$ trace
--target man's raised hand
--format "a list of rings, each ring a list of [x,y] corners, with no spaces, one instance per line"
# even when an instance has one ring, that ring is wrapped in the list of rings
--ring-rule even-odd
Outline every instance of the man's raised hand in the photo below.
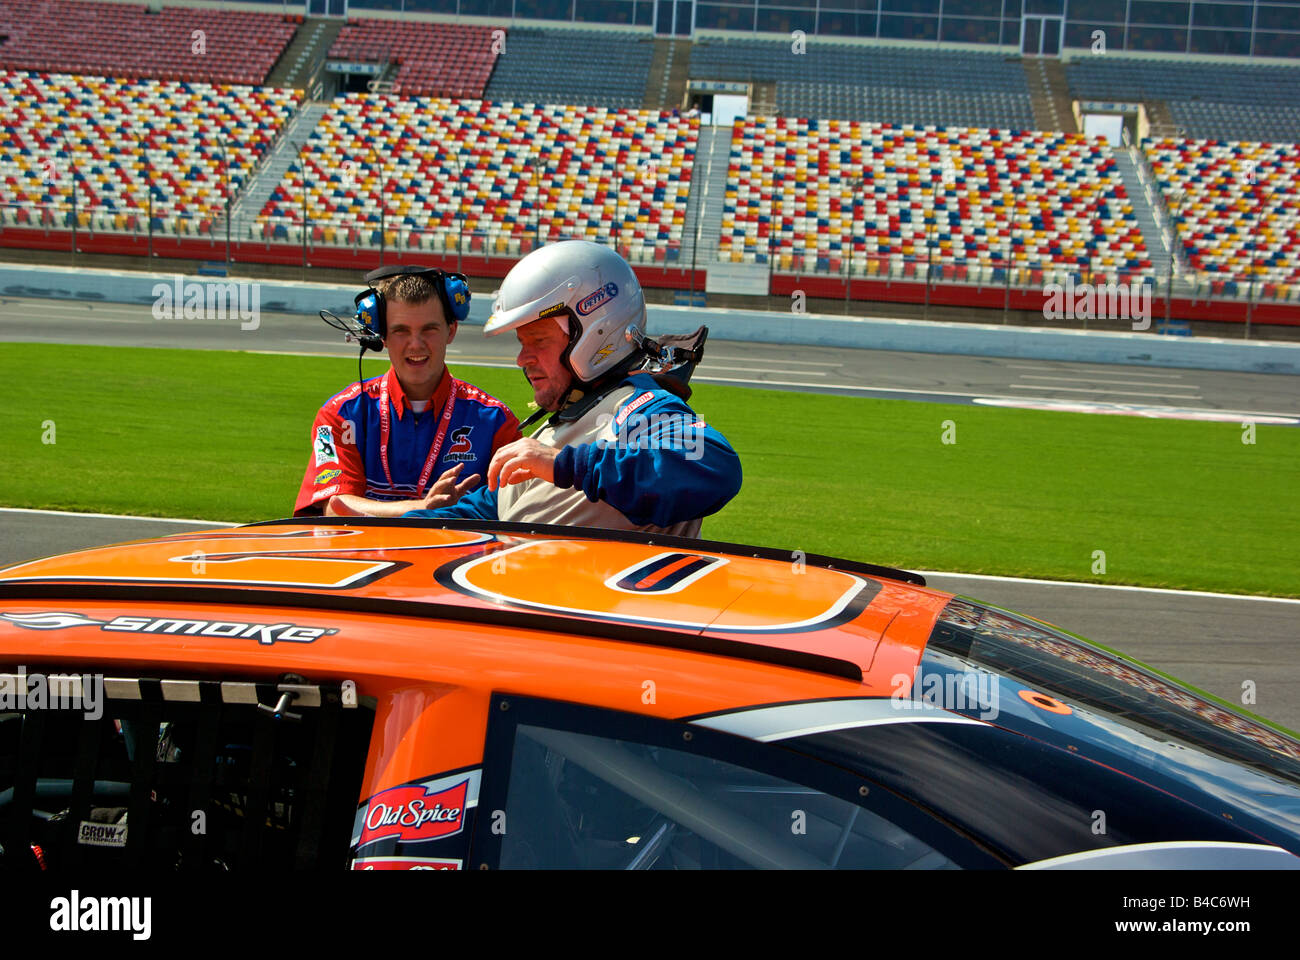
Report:
[[[422,499],[422,505],[414,509],[437,509],[455,504],[465,492],[478,484],[482,478],[480,474],[476,473],[457,483],[457,478],[463,467],[464,463],[457,463],[441,475]]]
[[[502,486],[522,482],[535,477],[554,483],[554,462],[559,450],[531,438],[524,438],[498,448],[489,465],[487,479],[489,490],[495,490]]]

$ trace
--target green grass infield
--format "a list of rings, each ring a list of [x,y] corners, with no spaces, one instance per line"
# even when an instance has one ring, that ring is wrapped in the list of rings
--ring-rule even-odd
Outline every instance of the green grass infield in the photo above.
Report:
[[[727,436],[743,460],[743,490],[721,513],[704,521],[704,537],[838,556],[907,568],[1300,597],[1300,512],[1292,507],[1300,458],[1300,429],[1258,425],[1251,444],[1242,424],[1147,419],[830,396],[697,384],[692,406]],[[250,522],[289,515],[310,454],[310,424],[319,405],[356,377],[355,360],[186,350],[6,344],[0,350],[0,374],[15,390],[0,423],[0,505]],[[523,418],[531,392],[519,371],[452,364],[453,372],[506,401]],[[366,376],[384,371],[385,360],[367,360]]]

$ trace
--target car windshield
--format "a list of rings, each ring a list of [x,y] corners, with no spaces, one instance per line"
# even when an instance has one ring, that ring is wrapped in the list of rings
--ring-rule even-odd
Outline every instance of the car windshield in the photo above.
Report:
[[[1013,678],[1041,693],[1086,708],[1104,719],[1138,730],[1155,740],[1180,742],[1300,785],[1300,742],[1257,721],[1237,713],[1193,691],[1104,650],[1037,623],[962,599],[954,599],[945,609],[930,638],[928,649],[952,654],[980,668]],[[1041,723],[1058,719],[1043,712]]]

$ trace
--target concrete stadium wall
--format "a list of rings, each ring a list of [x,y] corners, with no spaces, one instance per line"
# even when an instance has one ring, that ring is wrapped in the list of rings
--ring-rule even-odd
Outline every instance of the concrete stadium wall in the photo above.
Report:
[[[1254,372],[1300,374],[1300,343],[1164,336],[1146,333],[1067,330],[985,324],[865,318],[759,311],[650,305],[650,332],[686,332],[707,324],[712,339],[1012,358]],[[236,281],[218,277],[188,276],[59,267],[0,265],[0,293],[9,297],[65,299],[151,305],[158,301],[160,284],[174,293],[179,280],[187,297],[190,283],[257,282],[259,310],[313,316],[321,309],[350,315],[358,287],[289,281]],[[472,298],[468,324],[484,325],[491,308],[490,297],[481,292]]]

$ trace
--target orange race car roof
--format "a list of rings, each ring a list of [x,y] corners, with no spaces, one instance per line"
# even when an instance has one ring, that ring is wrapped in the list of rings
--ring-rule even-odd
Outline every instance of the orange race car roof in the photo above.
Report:
[[[415,617],[620,641],[712,654],[800,669],[864,684],[877,694],[892,693],[891,680],[901,674],[911,678],[936,620],[953,595],[925,588],[923,577],[902,571],[814,555],[632,532],[475,521],[439,522],[363,518],[314,518],[281,520],[96,548],[0,569],[0,656],[16,648],[5,626],[40,627],[32,601],[96,601],[100,614],[146,603],[165,605],[168,619],[180,609],[237,604],[249,611],[296,609],[382,619]],[[343,669],[362,652],[336,647],[336,665]],[[120,646],[133,638],[125,628],[112,638]],[[270,644],[264,629],[243,634]]]

